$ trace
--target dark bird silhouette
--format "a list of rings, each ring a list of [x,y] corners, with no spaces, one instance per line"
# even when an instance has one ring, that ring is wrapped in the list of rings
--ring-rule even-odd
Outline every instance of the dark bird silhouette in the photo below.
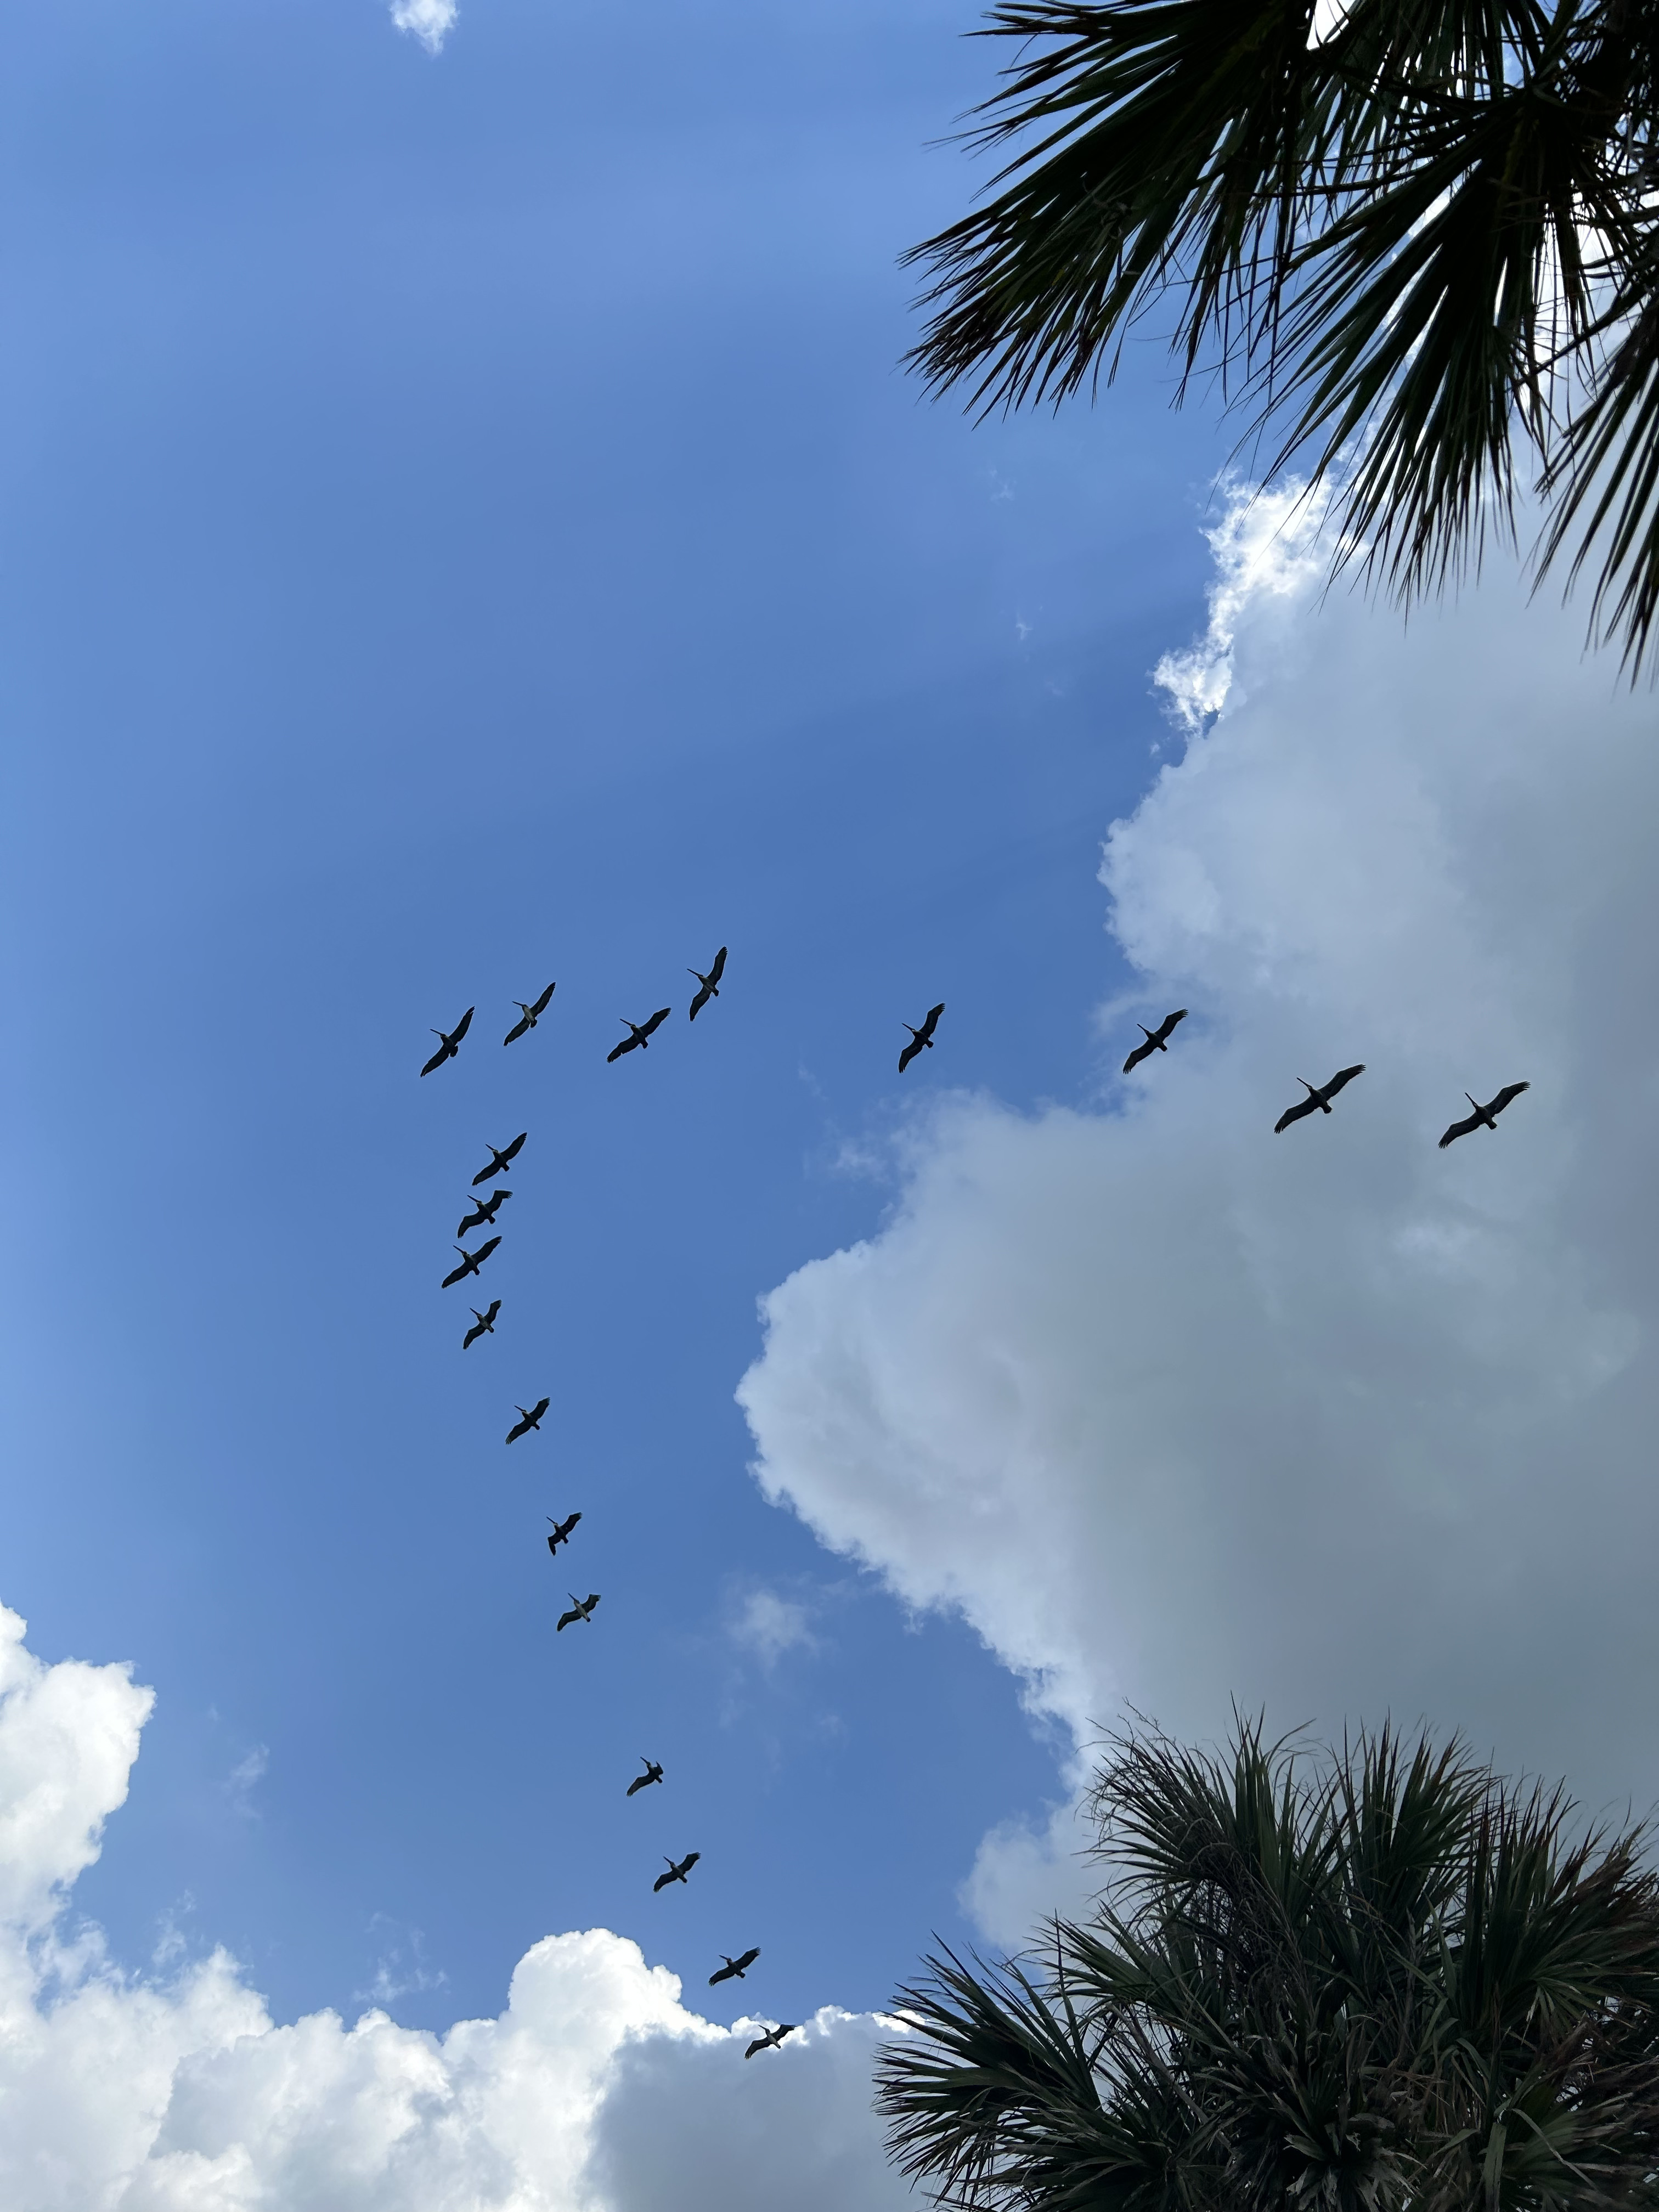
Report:
[[[690,1870],[699,1860],[701,1854],[694,1850],[677,1863],[672,1859],[667,1860],[668,1872],[658,1877],[653,1884],[653,1893],[659,1892],[672,1882],[685,1883]]]
[[[1122,1073],[1126,1074],[1155,1051],[1167,1052],[1167,1041],[1176,1026],[1187,1017],[1187,1010],[1180,1009],[1168,1015],[1155,1030],[1149,1030],[1142,1024],[1136,1024],[1141,1029],[1145,1042],[1131,1052],[1123,1065]]]
[[[501,1241],[498,1235],[487,1239],[483,1245],[470,1252],[458,1244],[455,1248],[461,1254],[462,1264],[444,1278],[441,1287],[449,1287],[477,1273],[483,1264]]]
[[[470,1309],[475,1316],[475,1326],[468,1331],[464,1338],[463,1348],[467,1349],[483,1334],[494,1333],[494,1324],[501,1309],[501,1301],[498,1298],[492,1301],[487,1311],[482,1312],[476,1309]]]
[[[1365,1071],[1363,1063],[1340,1071],[1322,1088],[1314,1086],[1304,1079],[1297,1079],[1310,1094],[1306,1099],[1286,1111],[1274,1125],[1274,1133],[1281,1133],[1292,1123],[1316,1111],[1328,1115],[1332,1110],[1330,1101],[1352,1079]]]
[[[528,1432],[539,1430],[540,1422],[550,1402],[550,1397],[544,1395],[532,1409],[516,1407],[521,1418],[509,1431],[505,1440],[509,1444]]]
[[[1474,1110],[1469,1117],[1452,1124],[1439,1140],[1439,1148],[1444,1149],[1455,1140],[1481,1127],[1496,1131],[1496,1115],[1502,1113],[1513,1100],[1530,1087],[1528,1081],[1504,1086],[1489,1103],[1483,1107],[1469,1094],[1465,1094]]]
[[[924,1049],[933,1049],[934,1031],[939,1019],[945,1009],[943,1001],[928,1011],[922,1025],[918,1029],[908,1024],[901,1024],[908,1030],[912,1041],[901,1053],[898,1064],[898,1072],[902,1074],[915,1058]]]
[[[561,1544],[568,1542],[574,1528],[583,1516],[579,1510],[574,1512],[562,1522],[554,1520],[552,1516],[547,1516],[551,1523],[552,1532],[547,1540],[550,1553],[556,1556]]]
[[[767,2050],[778,2048],[787,2035],[797,2031],[799,2024],[781,2024],[749,2045],[744,2054],[745,2059],[750,2059],[758,2053]]]
[[[550,982],[533,1004],[514,1000],[520,1010],[521,1018],[509,1031],[502,1042],[507,1046],[537,1026],[540,1016],[545,1012],[556,988],[556,984]]]
[[[641,1755],[645,1771],[631,1782],[625,1794],[630,1797],[646,1787],[663,1781],[664,1771],[661,1764],[652,1761]]]
[[[744,1978],[747,1969],[760,1955],[759,1947],[749,1948],[735,1960],[726,1954],[720,1954],[725,1960],[725,1966],[710,1977],[708,1986],[713,1987],[732,1978]]]
[[[470,1006],[452,1031],[447,1033],[435,1029],[431,1032],[441,1039],[440,1048],[422,1067],[420,1072],[422,1078],[428,1074],[456,1055],[459,1044],[467,1032],[475,1009]]]
[[[514,1194],[508,1187],[500,1186],[488,1199],[472,1202],[471,1208],[459,1225],[455,1235],[463,1237],[477,1227],[492,1225],[501,1204]]]
[[[600,1601],[599,1594],[590,1594],[586,1601],[578,1600],[573,1592],[571,1595],[573,1610],[568,1611],[561,1616],[556,1625],[558,1632],[577,1621],[588,1622],[593,1610]]]
[[[705,975],[693,969],[687,969],[696,976],[701,987],[690,1007],[690,1018],[694,1021],[698,1012],[710,998],[719,998],[719,983],[723,975],[728,949],[723,945],[717,953],[708,973]]]
[[[655,1011],[643,1024],[635,1024],[626,1018],[620,1018],[631,1032],[630,1036],[617,1045],[607,1055],[607,1062],[613,1062],[623,1054],[637,1048],[645,1048],[650,1037],[672,1010],[666,1007]]]
[[[527,1132],[522,1132],[504,1148],[499,1150],[491,1145],[486,1146],[492,1156],[490,1164],[471,1178],[474,1188],[504,1171],[519,1153],[526,1139]]]

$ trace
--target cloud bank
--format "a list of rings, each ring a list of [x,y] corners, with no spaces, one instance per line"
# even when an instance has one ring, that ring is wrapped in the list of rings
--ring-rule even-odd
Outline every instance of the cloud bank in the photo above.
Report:
[[[1139,980],[1133,1001],[1103,1012],[1103,1045],[1115,1069],[1141,1014],[1192,1010],[1169,1052],[1107,1086],[1094,1109],[1018,1114],[988,1097],[955,1096],[898,1140],[901,1194],[879,1235],[803,1267],[763,1301],[766,1349],[741,1386],[763,1490],[916,1607],[956,1608],[1079,1743],[1130,1703],[1181,1731],[1218,1731],[1233,1698],[1283,1724],[1427,1716],[1510,1764],[1566,1774],[1593,1803],[1659,1792],[1656,1315],[1656,1109],[1659,1107],[1659,723],[1651,694],[1623,694],[1610,662],[1581,656],[1578,623],[1498,573],[1453,606],[1401,622],[1340,592],[1322,599],[1307,543],[1272,506],[1234,509],[1219,528],[1210,634],[1160,669],[1186,745],[1104,845],[1110,928]],[[966,1897],[999,1936],[1035,1897],[1033,1866],[1071,1848],[1063,1808],[1054,1834],[991,1838]],[[1492,1133],[1436,1148],[1465,1098],[1525,1078],[1533,1086]],[[1332,1114],[1272,1133],[1298,1086],[1365,1062]]]
[[[152,1698],[120,1667],[43,1663],[23,1648],[23,1621],[0,1607],[0,2202],[13,2212],[758,2212],[785,2202],[806,2212],[907,2204],[909,2193],[884,2165],[870,2103],[870,2052],[884,2025],[826,2008],[766,2061],[744,2061],[749,2022],[728,2033],[682,2008],[678,1979],[603,1929],[548,1936],[520,1960],[500,2018],[459,2022],[441,2037],[402,2028],[378,2008],[349,2026],[330,2011],[279,2027],[222,1951],[157,1981],[122,1974],[91,1929],[70,1929],[66,1911],[75,1878],[98,1856],[106,1819],[123,1803]]]
[[[431,54],[440,53],[448,32],[453,27],[459,14],[458,0],[392,0],[391,13],[396,27],[416,36]]]

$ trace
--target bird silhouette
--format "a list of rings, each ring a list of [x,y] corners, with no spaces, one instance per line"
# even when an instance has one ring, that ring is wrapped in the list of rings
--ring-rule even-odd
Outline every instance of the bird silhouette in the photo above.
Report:
[[[915,1058],[924,1049],[933,1049],[934,1031],[939,1019],[945,1009],[943,1001],[928,1011],[923,1024],[918,1030],[907,1023],[901,1024],[908,1030],[912,1041],[901,1053],[898,1064],[898,1072],[902,1074]]]
[[[522,1132],[504,1148],[499,1150],[491,1145],[486,1145],[492,1156],[490,1164],[471,1178],[474,1188],[504,1171],[519,1153],[526,1139],[527,1132]]]
[[[550,1402],[550,1397],[544,1395],[533,1408],[515,1407],[521,1418],[509,1431],[505,1440],[509,1444],[528,1432],[539,1430],[540,1422]]]
[[[1155,1031],[1139,1023],[1145,1042],[1131,1052],[1123,1065],[1122,1073],[1126,1074],[1154,1051],[1167,1052],[1167,1041],[1176,1026],[1186,1018],[1187,1010],[1180,1009],[1168,1015]]]
[[[744,2053],[745,2059],[750,2059],[758,2053],[767,2050],[778,2048],[787,2035],[797,2031],[799,2024],[780,2024],[771,2029],[763,2036],[750,2042]]]
[[[469,1309],[475,1316],[475,1326],[468,1331],[464,1338],[463,1349],[467,1349],[483,1334],[494,1333],[494,1324],[501,1309],[501,1301],[498,1298],[492,1301],[487,1311],[482,1312],[476,1309]]]
[[[663,1781],[664,1771],[662,1765],[646,1758],[641,1754],[641,1760],[646,1771],[631,1781],[625,1794],[630,1797],[646,1787]]]
[[[701,1853],[693,1850],[678,1863],[672,1859],[666,1861],[670,1871],[656,1878],[653,1886],[653,1893],[660,1891],[673,1882],[685,1883],[690,1870],[700,1859]]]
[[[488,1200],[472,1200],[471,1209],[459,1225],[455,1235],[463,1237],[478,1226],[491,1226],[501,1205],[513,1195],[511,1188],[500,1185]]]
[[[453,1247],[461,1254],[462,1264],[444,1278],[441,1287],[449,1287],[478,1273],[483,1262],[498,1246],[501,1240],[500,1236],[494,1236],[471,1252],[459,1245]]]
[[[1314,1086],[1304,1079],[1297,1079],[1310,1094],[1308,1097],[1283,1114],[1274,1126],[1274,1133],[1281,1133],[1292,1123],[1316,1111],[1322,1111],[1328,1115],[1332,1111],[1330,1102],[1351,1080],[1364,1072],[1364,1064],[1358,1064],[1340,1071],[1322,1088]]]
[[[579,1510],[574,1512],[562,1522],[554,1520],[552,1516],[547,1516],[551,1523],[552,1531],[547,1540],[550,1553],[556,1556],[561,1544],[568,1542],[574,1528],[583,1516]]]
[[[456,1055],[459,1044],[467,1032],[475,1009],[470,1006],[451,1032],[447,1033],[435,1029],[431,1032],[441,1039],[440,1047],[419,1072],[423,1078]]]
[[[725,1966],[710,1977],[708,1984],[711,1988],[732,1978],[744,1978],[747,1969],[760,1955],[759,1947],[749,1948],[735,1960],[726,1954],[720,1954],[725,1960]]]
[[[715,957],[709,972],[706,975],[691,968],[687,970],[696,977],[701,988],[694,998],[690,1009],[690,1018],[694,1021],[698,1012],[709,999],[719,997],[719,984],[723,975],[728,949],[722,945]]]
[[[568,1611],[561,1616],[556,1625],[558,1632],[578,1621],[586,1622],[590,1620],[592,1611],[600,1601],[599,1594],[590,1594],[586,1601],[578,1600],[573,1592],[571,1595],[573,1610]]]
[[[1496,1131],[1496,1115],[1502,1113],[1513,1100],[1530,1087],[1528,1081],[1504,1086],[1489,1103],[1483,1107],[1469,1094],[1465,1094],[1474,1110],[1472,1115],[1450,1126],[1439,1140],[1439,1149],[1444,1149],[1455,1140],[1481,1127]]]
[[[672,1010],[666,1006],[653,1012],[643,1024],[636,1024],[624,1018],[620,1018],[630,1031],[630,1036],[617,1045],[607,1055],[607,1062],[613,1062],[623,1054],[637,1048],[645,1048],[650,1037]]]
[[[556,988],[555,983],[550,983],[533,1004],[514,1000],[520,1010],[521,1018],[509,1031],[503,1040],[504,1045],[508,1045],[537,1026],[540,1016],[545,1012]]]

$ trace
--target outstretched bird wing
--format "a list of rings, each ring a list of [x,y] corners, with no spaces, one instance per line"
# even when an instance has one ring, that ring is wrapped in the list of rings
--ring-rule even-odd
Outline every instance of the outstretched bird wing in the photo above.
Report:
[[[449,1036],[451,1046],[458,1046],[467,1033],[475,1009],[470,1006],[465,1012]]]
[[[475,1265],[481,1265],[500,1244],[501,1238],[499,1234],[491,1237],[477,1248],[472,1255]]]
[[[1455,1140],[1473,1132],[1482,1125],[1480,1115],[1473,1115],[1455,1122],[1449,1126],[1438,1141],[1438,1148],[1444,1149]]]
[[[735,1964],[729,1964],[708,1977],[708,1986],[713,1987],[738,1976],[739,1971]]]
[[[718,951],[709,972],[708,981],[717,986],[722,979],[727,956],[727,948],[723,945]]]
[[[924,1047],[918,1034],[902,1051],[898,1062],[898,1071],[902,1075]]]
[[[1122,1073],[1127,1074],[1156,1049],[1155,1044],[1149,1036],[1142,1044],[1133,1050],[1123,1063]]]
[[[451,1056],[452,1048],[446,1041],[433,1054],[419,1072],[422,1078],[433,1072],[441,1066]]]
[[[679,1870],[683,1875],[688,1872],[700,1859],[701,1855],[699,1851],[691,1851],[679,1863]]]
[[[500,1161],[503,1167],[515,1158],[527,1139],[527,1130],[520,1133],[501,1152]]]
[[[753,2056],[773,2046],[769,2034],[750,2042],[744,2054],[746,2059],[750,2059]]]
[[[634,1049],[640,1042],[639,1036],[631,1035],[614,1047],[607,1054],[607,1064],[614,1062],[623,1054]]]
[[[653,1893],[659,1892],[665,1887],[679,1878],[678,1871],[672,1868],[671,1863],[670,1870],[657,1878],[653,1884]]]
[[[1323,1087],[1322,1094],[1327,1101],[1334,1097],[1351,1081],[1364,1072],[1364,1063],[1354,1065],[1339,1071]]]
[[[1166,1042],[1178,1024],[1187,1017],[1187,1009],[1179,1009],[1169,1014],[1160,1024],[1155,1034],[1160,1042]]]
[[[928,1011],[921,1030],[921,1040],[925,1042],[932,1039],[939,1019],[945,1010],[945,1002],[939,1002]]]
[[[465,1216],[455,1233],[458,1237],[463,1237],[477,1226],[484,1224],[489,1218],[489,1213],[476,1204],[472,1210]]]
[[[449,1287],[465,1279],[471,1271],[471,1267],[464,1261],[461,1265],[453,1270],[443,1279],[441,1287]]]
[[[503,1040],[503,1045],[509,1045],[527,1032],[531,1026],[531,1020],[528,1014],[525,1014],[510,1030]]]
[[[640,1026],[641,1036],[649,1037],[667,1018],[672,1011],[668,1006],[656,1011]]]
[[[1487,1112],[1494,1115],[1502,1113],[1513,1100],[1530,1087],[1529,1081],[1504,1086],[1487,1107]]]
[[[736,1971],[740,1974],[745,1972],[760,1956],[760,1947],[752,1947],[739,1956],[735,1962]]]
[[[1320,1109],[1317,1099],[1311,1095],[1284,1113],[1274,1125],[1274,1133],[1279,1133],[1294,1122]]]
[[[505,1440],[508,1444],[528,1431],[533,1426],[533,1420],[531,1414],[524,1413],[520,1420],[511,1428]]]
[[[489,1322],[493,1316],[493,1308],[491,1315],[479,1315],[475,1308],[475,1322],[473,1327],[468,1330],[464,1339],[464,1349],[469,1348],[478,1337],[488,1332]]]
[[[696,1014],[714,994],[707,984],[703,984],[696,994],[689,1010],[689,1018],[695,1020]]]
[[[556,982],[550,982],[531,1006],[531,1014],[538,1018],[545,1012],[556,990]]]

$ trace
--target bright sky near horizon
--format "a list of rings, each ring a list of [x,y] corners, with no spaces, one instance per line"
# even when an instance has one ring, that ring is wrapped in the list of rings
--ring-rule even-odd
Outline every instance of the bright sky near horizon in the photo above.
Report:
[[[962,206],[975,171],[938,140],[985,81],[946,0],[750,0],[596,18],[526,0],[22,2],[0,88],[0,855],[9,1074],[0,1111],[17,1249],[0,1338],[0,2200],[18,2212],[465,2206],[652,2212],[901,2203],[867,2109],[873,2018],[931,1941],[1009,1942],[1077,1888],[1076,1748],[1127,1705],[1199,1732],[1262,1704],[1285,1725],[1420,1714],[1601,1803],[1656,1797],[1651,1406],[1654,708],[1501,558],[1454,605],[1412,622],[1319,583],[1287,502],[1211,496],[1230,434],[1146,346],[1096,408],[973,428],[896,367],[915,327],[896,254]],[[498,1333],[463,1354],[466,1291],[440,1289],[474,1170],[523,1127],[488,1286]],[[1435,1149],[1465,1092],[1532,1081],[1496,1135]],[[1367,1064],[1332,1116],[1270,1133],[1297,1079]],[[1169,1055],[1120,1081],[1134,1021],[1192,1007]],[[902,1025],[941,999],[939,1048],[898,1079]],[[460,1057],[421,1082],[431,1028],[477,1005]],[[651,1048],[607,1066],[619,1018],[674,1007]],[[690,1026],[690,975],[726,943],[722,996]],[[782,2052],[744,2062],[750,2020],[805,2023]],[[514,1003],[557,980],[538,1031],[503,1051]],[[543,1432],[504,1448],[514,1407],[548,1394]],[[556,1634],[569,1591],[603,1593],[592,1625]],[[755,1944],[748,1980],[709,1990],[719,1956]],[[663,1857],[696,1850],[690,1882],[653,1895]],[[664,1761],[663,1787],[623,1796],[641,1754]],[[545,1516],[584,1515],[553,1563]]]

